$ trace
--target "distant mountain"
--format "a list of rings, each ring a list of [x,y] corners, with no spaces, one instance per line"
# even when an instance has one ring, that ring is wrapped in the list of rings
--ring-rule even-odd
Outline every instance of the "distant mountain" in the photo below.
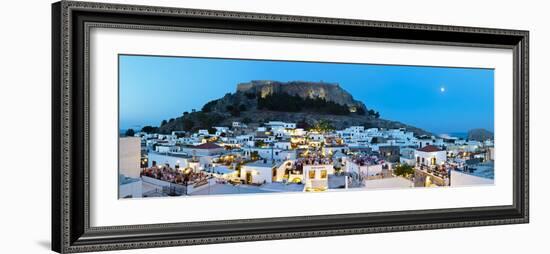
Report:
[[[493,132],[489,131],[488,130],[479,128],[480,129],[473,129],[469,131],[467,136],[468,140],[484,141],[489,139],[493,140],[494,139],[494,135]]]
[[[230,126],[235,121],[243,122],[253,126],[269,121],[277,121],[294,122],[303,127],[312,126],[320,122],[330,123],[335,129],[342,129],[350,126],[357,125],[373,128],[405,128],[419,135],[427,135],[432,134],[421,129],[403,124],[399,122],[382,119],[377,111],[368,108],[361,102],[354,99],[352,95],[335,83],[297,81],[287,82],[269,81],[263,80],[238,84],[235,93],[228,93],[221,98],[208,102],[197,112],[185,112],[182,116],[163,122],[159,128],[160,132],[167,133],[177,130],[190,130],[205,129],[215,126]]]

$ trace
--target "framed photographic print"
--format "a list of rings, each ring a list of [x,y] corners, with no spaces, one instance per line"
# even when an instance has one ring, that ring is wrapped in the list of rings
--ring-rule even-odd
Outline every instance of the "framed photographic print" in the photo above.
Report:
[[[528,31],[295,16],[81,2],[61,1],[52,5],[52,98],[52,249],[62,253],[340,235],[520,223],[528,223],[528,144]]]

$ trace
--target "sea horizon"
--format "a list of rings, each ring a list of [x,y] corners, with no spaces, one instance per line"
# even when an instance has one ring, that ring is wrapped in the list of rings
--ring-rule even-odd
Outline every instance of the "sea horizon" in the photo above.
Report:
[[[447,136],[465,139],[467,139],[468,135],[468,131],[463,131],[459,132],[453,132],[435,133],[434,131],[434,135],[437,137],[442,137]],[[144,125],[142,126],[136,126],[128,128],[119,128],[119,134],[124,135],[127,130],[132,129],[136,132],[139,132],[144,127],[149,125]],[[491,130],[487,130],[492,132],[494,132]]]

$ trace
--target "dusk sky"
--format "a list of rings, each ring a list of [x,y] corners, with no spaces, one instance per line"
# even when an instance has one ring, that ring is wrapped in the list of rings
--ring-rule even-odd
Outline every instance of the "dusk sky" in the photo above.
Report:
[[[219,98],[230,92],[235,92],[237,84],[253,80],[306,81],[339,83],[341,87],[353,95],[354,99],[361,101],[369,108],[380,112],[381,118],[402,122],[439,134],[467,131],[474,128],[483,128],[493,131],[494,125],[494,70],[489,69],[427,67],[355,64],[245,60],[140,56],[120,55],[119,60],[120,129],[133,128],[137,130],[146,125],[158,126],[162,120],[179,117],[185,111],[200,110],[206,102]]]

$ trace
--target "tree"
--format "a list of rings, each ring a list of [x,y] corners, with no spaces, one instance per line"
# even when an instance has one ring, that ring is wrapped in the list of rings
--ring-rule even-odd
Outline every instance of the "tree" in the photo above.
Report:
[[[257,147],[261,147],[265,145],[264,141],[260,140],[258,140],[254,142],[254,146]]]
[[[211,112],[216,104],[217,104],[219,100],[213,100],[211,101],[210,101],[203,105],[202,110],[204,112]]]
[[[376,116],[374,117],[378,119],[380,116],[379,112],[376,112],[374,116]]]
[[[252,122],[252,119],[248,117],[246,117],[242,119],[242,121],[244,124],[248,124]]]
[[[183,128],[185,131],[189,131],[193,129],[194,125],[194,123],[191,119],[187,118],[183,120]]]
[[[198,120],[199,126],[195,126],[203,129],[207,129],[218,124],[223,120],[224,120],[224,117],[220,115],[211,113],[197,112],[196,115],[196,119]]]
[[[372,116],[376,115],[375,114],[375,111],[371,109],[369,111],[368,109],[368,114]]]
[[[399,176],[408,177],[413,174],[414,174],[414,168],[411,166],[407,164],[400,164],[393,171],[395,175]]]
[[[303,119],[297,122],[297,128],[301,128],[305,130],[309,130],[311,128],[310,123],[309,125],[307,121],[304,117]]]
[[[183,116],[187,116],[189,113],[190,112],[187,111],[183,112]]]
[[[230,112],[231,116],[237,117],[240,116],[240,107],[239,107],[232,105],[227,105],[226,107],[226,111],[229,112]],[[243,106],[245,105],[240,105]]]
[[[250,156],[251,158],[251,160],[258,160],[260,158],[259,155],[258,151],[252,151]]]
[[[322,98],[303,98],[298,95],[292,95],[282,92],[284,93],[275,93],[262,97],[261,96],[257,98],[257,109],[262,110],[267,110],[287,112],[297,112],[304,111],[340,115],[349,115],[350,111],[348,105],[343,105],[330,101],[328,101]]]
[[[166,119],[165,121],[164,119],[161,123],[161,126],[168,124],[167,123]]]
[[[327,132],[331,131],[335,129],[333,125],[332,125],[330,121],[325,120],[321,120],[315,124],[312,129],[319,132]]]
[[[240,111],[239,109],[235,107],[231,112],[230,111],[231,116],[235,117],[239,117],[240,115]]]
[[[211,127],[209,128],[208,129],[208,133],[211,134],[215,134],[217,130],[215,129],[217,128]]]
[[[243,104],[242,103],[239,107],[239,111],[246,111],[247,109],[245,105]]]
[[[130,128],[131,129],[129,129],[125,132],[125,136],[129,137],[133,137],[135,135],[135,131],[134,130]]]
[[[158,127],[148,126],[144,126],[141,130],[141,132],[144,132],[150,134],[150,133],[154,133],[158,132]]]
[[[366,113],[365,109],[361,107],[359,107],[356,109],[356,113],[359,115],[365,115]]]

